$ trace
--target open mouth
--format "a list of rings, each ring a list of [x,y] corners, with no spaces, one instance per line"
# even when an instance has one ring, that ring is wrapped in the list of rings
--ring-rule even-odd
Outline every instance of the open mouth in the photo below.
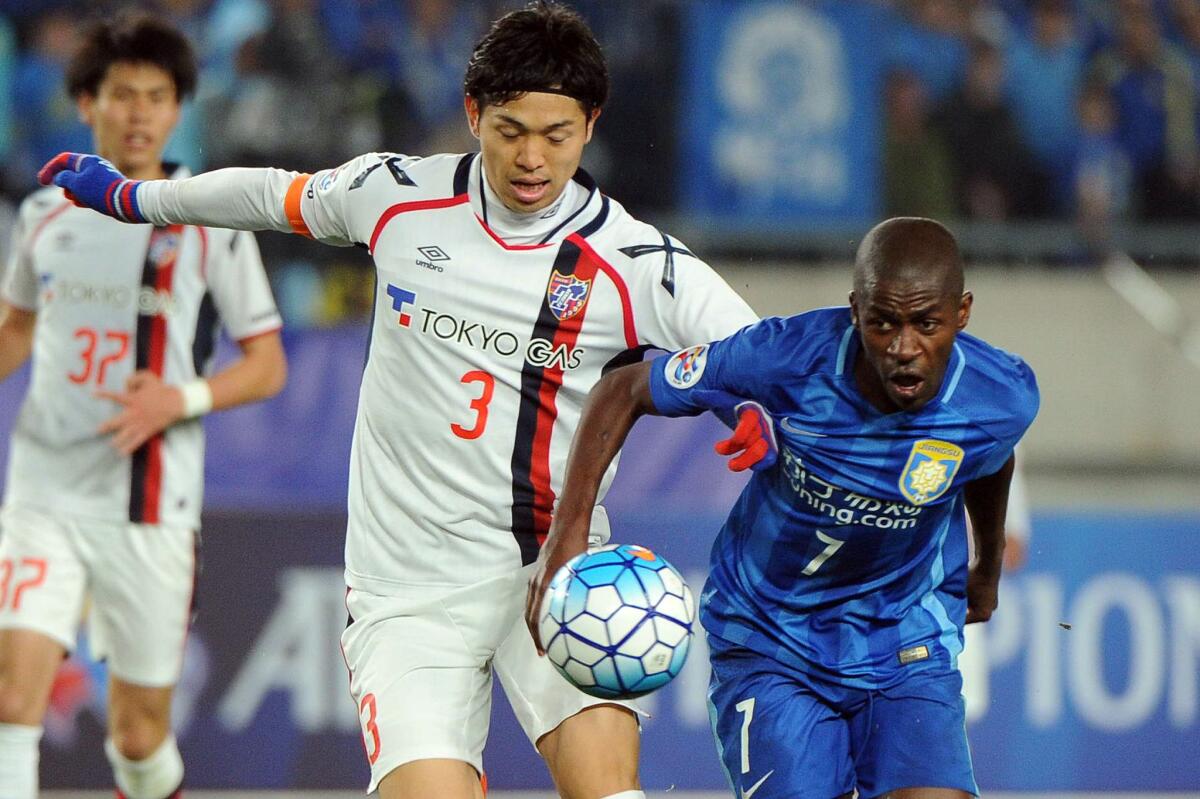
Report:
[[[549,185],[549,181],[512,181],[510,184],[517,199],[521,202],[527,204],[532,204],[541,200],[545,195]]]
[[[888,381],[894,393],[900,397],[909,398],[916,397],[920,392],[925,382],[923,378],[916,374],[899,374],[889,377]]]

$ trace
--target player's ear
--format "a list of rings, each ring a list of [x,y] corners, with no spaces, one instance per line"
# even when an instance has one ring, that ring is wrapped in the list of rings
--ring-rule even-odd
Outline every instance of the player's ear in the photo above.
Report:
[[[963,292],[961,304],[959,310],[957,330],[961,330],[965,329],[968,323],[973,302],[973,295],[970,291]]]
[[[76,99],[78,117],[81,122],[89,127],[93,126],[95,97],[86,91],[79,94]]]
[[[857,328],[859,323],[857,304],[856,306],[856,294],[852,289],[848,296],[848,301],[850,308],[852,323]]]
[[[469,95],[464,95],[464,107],[468,122],[469,128],[473,136],[478,140],[480,136],[480,124],[481,110],[477,101]]]
[[[601,113],[602,109],[600,108],[594,108],[586,122],[586,134],[585,143],[590,142],[594,131],[594,126]]]

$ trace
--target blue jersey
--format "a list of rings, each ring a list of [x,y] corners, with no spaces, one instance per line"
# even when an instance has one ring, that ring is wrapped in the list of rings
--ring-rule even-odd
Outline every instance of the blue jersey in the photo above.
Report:
[[[760,402],[773,417],[781,451],[777,465],[752,476],[713,545],[710,576],[702,597],[701,620],[709,633],[819,677],[852,687],[885,688],[900,680],[906,665],[925,661],[953,666],[962,647],[967,557],[963,485],[999,471],[1037,412],[1038,393],[1033,373],[1022,360],[965,333],[958,334],[939,394],[919,411],[880,413],[857,390],[853,369],[861,344],[846,307],[762,320],[726,339],[659,358],[651,371],[651,393],[658,412],[673,417],[730,405],[729,394]]]

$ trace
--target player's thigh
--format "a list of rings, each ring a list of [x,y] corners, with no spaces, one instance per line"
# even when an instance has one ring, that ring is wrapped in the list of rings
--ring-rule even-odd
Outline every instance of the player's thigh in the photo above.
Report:
[[[108,529],[88,528],[88,558],[93,584],[89,629],[92,654],[107,661],[111,675],[134,685],[150,687],[174,686],[181,674],[184,647],[192,615],[196,576],[198,537],[194,530],[182,527],[126,523],[110,525]]]
[[[56,672],[67,650],[57,641],[39,632],[25,629],[0,629],[0,724],[40,725],[47,708]]]
[[[482,772],[482,753],[487,734],[491,699],[491,671],[489,664],[497,643],[495,608],[485,598],[495,588],[484,585],[452,590],[423,589],[386,597],[351,589],[347,599],[351,620],[341,639],[350,677],[351,694],[358,709],[371,775],[368,792],[375,789],[382,779],[403,765],[417,761],[461,761],[477,772]],[[400,774],[387,782],[393,788],[403,781]],[[418,776],[425,768],[406,770]]]
[[[872,693],[869,704],[851,719],[850,724],[855,743],[859,794],[863,799],[891,795],[904,788],[933,788],[978,795],[965,729],[963,700],[961,696],[961,678],[958,672],[947,666],[915,672],[895,687]]]
[[[611,757],[615,762],[630,758],[636,761],[638,741],[638,715],[645,715],[635,702],[598,698],[584,693],[566,681],[554,668],[549,659],[538,655],[523,618],[524,602],[531,566],[523,570],[505,599],[506,634],[496,653],[493,665],[516,716],[530,742],[537,747],[542,739],[566,721],[591,708],[611,708],[603,713],[587,717],[586,723],[606,739],[593,748],[592,757]]]
[[[78,552],[73,538],[75,531],[70,519],[25,506],[9,505],[0,512],[0,629],[20,629],[34,631],[55,641],[68,652],[74,649],[88,578],[87,569]]]
[[[428,759],[406,763],[389,772],[379,783],[378,792],[379,799],[483,799],[485,794],[480,776],[469,764],[458,760]]]
[[[710,717],[717,742],[718,752],[735,795],[754,795],[756,799],[792,799],[797,796],[832,797],[853,793],[854,771],[851,755],[849,730],[843,718],[796,674],[768,659],[738,648],[714,649],[709,692]]]

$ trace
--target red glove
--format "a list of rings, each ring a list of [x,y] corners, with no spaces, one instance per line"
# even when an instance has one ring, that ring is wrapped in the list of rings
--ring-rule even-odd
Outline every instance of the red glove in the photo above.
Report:
[[[755,471],[767,470],[777,462],[778,450],[771,417],[761,405],[755,402],[747,401],[736,406],[734,410],[738,420],[737,427],[729,438],[715,443],[714,450],[721,455],[733,455],[727,465],[731,471],[739,472],[749,468]]]

